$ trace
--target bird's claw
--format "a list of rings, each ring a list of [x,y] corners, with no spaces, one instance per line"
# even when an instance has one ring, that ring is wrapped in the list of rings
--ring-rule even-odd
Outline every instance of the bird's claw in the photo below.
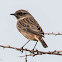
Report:
[[[23,47],[21,47],[20,50],[23,54]]]

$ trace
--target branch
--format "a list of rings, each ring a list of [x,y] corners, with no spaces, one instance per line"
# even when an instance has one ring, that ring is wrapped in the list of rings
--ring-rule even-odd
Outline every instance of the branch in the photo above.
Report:
[[[56,35],[54,36],[58,35],[62,35],[61,33],[55,33],[51,32],[53,33],[43,33],[46,35]]]
[[[23,51],[27,51],[31,53],[30,55],[25,55],[28,56],[32,56],[45,54],[54,55],[58,55],[62,56],[61,52],[62,54],[62,51],[55,51],[57,50],[53,51],[46,52],[42,51],[37,51],[39,50],[34,51],[32,50],[19,48],[8,46],[6,46],[0,45],[0,47],[7,48],[9,48],[20,51],[22,50]]]
[[[27,54],[25,57],[25,61],[27,62]]]

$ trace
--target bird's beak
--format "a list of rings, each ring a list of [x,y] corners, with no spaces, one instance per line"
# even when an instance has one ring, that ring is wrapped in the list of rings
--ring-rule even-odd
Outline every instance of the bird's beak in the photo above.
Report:
[[[14,14],[9,14],[12,15],[16,15]]]

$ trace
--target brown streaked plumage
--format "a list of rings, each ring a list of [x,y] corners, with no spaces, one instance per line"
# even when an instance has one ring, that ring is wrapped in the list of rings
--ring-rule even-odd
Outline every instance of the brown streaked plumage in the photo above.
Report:
[[[44,33],[42,29],[35,19],[34,18],[28,11],[24,10],[20,10],[16,11],[14,14],[10,14],[16,16],[17,20],[17,28],[21,34],[23,34],[27,39],[36,41],[40,41],[42,44],[44,48],[48,47],[44,40],[41,38],[44,37]]]

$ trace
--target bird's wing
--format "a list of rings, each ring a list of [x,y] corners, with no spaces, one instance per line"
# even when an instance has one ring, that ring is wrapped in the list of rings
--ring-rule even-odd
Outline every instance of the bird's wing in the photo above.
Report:
[[[25,32],[29,33],[27,32],[37,35],[44,35],[44,33],[42,29],[35,19],[34,20],[33,16],[29,17],[27,17],[19,21],[19,29],[21,26],[21,30],[22,28]]]

